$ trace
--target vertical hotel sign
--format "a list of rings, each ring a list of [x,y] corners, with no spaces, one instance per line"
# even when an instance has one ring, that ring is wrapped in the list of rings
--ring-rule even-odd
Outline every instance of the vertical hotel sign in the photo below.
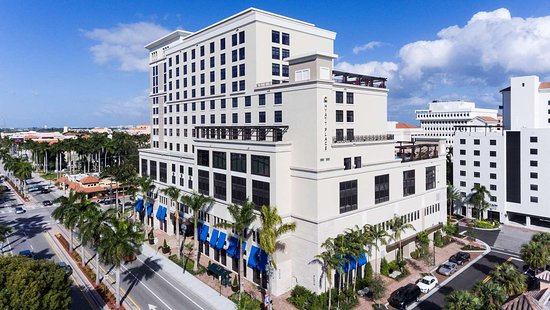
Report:
[[[323,100],[324,110],[324,147],[325,151],[327,150],[328,146],[327,129],[328,107],[328,99],[326,95]]]

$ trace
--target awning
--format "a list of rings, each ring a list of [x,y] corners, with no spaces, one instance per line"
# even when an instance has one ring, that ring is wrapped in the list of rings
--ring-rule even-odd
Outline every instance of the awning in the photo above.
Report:
[[[258,267],[257,269],[261,271],[265,271],[266,269],[268,258],[268,256],[266,252],[262,249],[260,249],[258,264],[257,263]]]
[[[206,240],[209,230],[209,226],[207,225],[202,225],[202,229],[200,231],[199,240],[204,242]]]
[[[357,266],[357,262],[355,258],[349,255],[346,255],[345,257],[348,261],[350,271],[351,270],[355,270]]]
[[[250,254],[248,257],[248,266],[249,266],[255,269],[258,269],[258,265],[259,255],[258,255],[260,250],[259,248],[255,246],[251,246]]]
[[[216,245],[216,249],[221,250],[223,247],[225,243],[226,237],[227,236],[226,233],[220,231],[219,234],[218,239]]]
[[[214,247],[216,246],[216,244],[218,237],[219,231],[217,229],[213,229],[212,233],[210,237],[210,241],[209,241],[211,246]]]
[[[164,221],[166,216],[167,208],[165,206],[161,205],[159,205],[157,209],[156,218],[160,220],[160,221]]]
[[[142,199],[138,199],[136,202],[136,203],[135,207],[137,212],[139,212],[143,211],[144,208],[143,207],[144,201]]]
[[[147,216],[151,217],[150,216],[152,215],[153,211],[153,204],[150,202],[148,202],[147,205]]]
[[[237,251],[239,240],[235,237],[231,236],[229,242],[228,248],[227,251],[227,255],[231,257],[234,257]]]
[[[161,218],[162,210],[163,208],[160,204],[157,209],[156,215],[155,217],[160,220]]]
[[[167,208],[163,206],[163,208],[161,216],[161,220],[164,221],[166,217],[167,212]]]
[[[240,258],[240,255],[241,251],[239,246],[237,243],[237,246],[236,251],[235,258]],[[246,241],[243,241],[242,244],[243,252],[246,253],[246,247],[247,245]]]
[[[357,259],[358,266],[360,267],[364,265],[368,262],[368,260],[364,251]]]

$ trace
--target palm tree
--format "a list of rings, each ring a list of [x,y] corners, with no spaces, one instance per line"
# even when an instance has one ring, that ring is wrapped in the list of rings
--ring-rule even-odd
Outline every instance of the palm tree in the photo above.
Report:
[[[151,177],[140,177],[138,180],[139,187],[142,194],[143,194],[144,206],[144,234],[147,234],[149,216],[147,214],[147,204],[149,200],[150,193],[154,190],[155,186]]]
[[[534,234],[531,238],[531,240],[535,242],[544,244],[545,246],[550,247],[550,233],[546,232],[539,232],[541,233]]]
[[[196,258],[193,269],[195,273],[198,271],[199,256],[198,245],[198,220],[199,212],[208,205],[209,205],[214,201],[212,197],[202,195],[202,194],[193,193],[187,196],[185,195],[181,197],[181,202],[185,205],[189,207],[193,212],[194,230],[194,250],[196,254]]]
[[[61,203],[52,213],[52,217],[57,220],[64,225],[70,230],[70,241],[69,252],[73,253],[72,252],[74,248],[73,237],[74,233],[74,229],[77,223],[78,219],[77,213],[80,212],[76,206],[77,202],[82,200],[84,196],[80,193],[77,193],[71,190],[68,196],[61,196],[54,200],[55,203]]]
[[[489,206],[488,202],[486,201],[486,197],[492,197],[491,193],[487,189],[484,185],[477,184],[476,183],[472,189],[471,188],[472,194],[470,198],[470,201],[478,212],[478,219],[481,219],[484,210],[485,210],[490,207]]]
[[[481,309],[483,305],[478,297],[472,293],[465,291],[454,291],[445,298],[446,304],[444,309],[449,310],[476,310]]]
[[[506,301],[507,297],[505,292],[503,288],[499,285],[491,281],[486,282],[479,282],[474,285],[473,292],[477,296],[478,296],[482,304],[489,310],[496,310],[501,309],[502,304]]]
[[[9,235],[13,230],[13,228],[9,226],[5,225],[0,225],[0,245],[1,243],[0,250],[0,254],[4,253],[3,252],[4,243],[5,243],[7,239],[7,235]]]
[[[345,230],[347,232],[344,236],[345,243],[346,247],[346,254],[343,256],[351,257],[357,259],[361,254],[365,252],[365,245],[367,241],[366,239],[366,235],[363,230],[356,225],[354,228]],[[356,266],[356,274],[354,279],[351,269],[350,271],[353,284],[353,290],[355,290],[355,286],[359,268],[360,267]]]
[[[254,222],[256,218],[256,214],[254,212],[254,204],[248,200],[248,197],[245,202],[243,202],[241,206],[233,204],[228,207],[228,211],[233,218],[233,223],[221,223],[217,226],[227,229],[231,229],[239,235],[239,248],[240,253],[238,262],[239,268],[239,291],[243,292],[242,291],[242,281],[241,276],[243,272],[242,258],[244,255],[244,250],[242,246],[243,239],[246,239],[246,232],[250,225]]]
[[[449,216],[453,214],[454,210],[454,206],[455,202],[461,200],[462,196],[459,190],[457,189],[449,182],[448,184],[447,182],[447,213]]]
[[[342,274],[342,265],[344,264],[344,260],[342,256],[337,253],[337,248],[335,244],[335,240],[333,238],[329,238],[320,245],[325,250],[319,254],[315,256],[315,261],[321,263],[323,271],[326,275],[326,279],[328,279],[329,286],[328,303],[328,309],[331,309],[332,294],[332,289],[333,271],[340,272],[338,273]]]
[[[526,282],[526,276],[517,270],[515,266],[508,262],[506,262],[501,264],[497,264],[494,270],[489,274],[495,282],[503,287],[505,291],[508,296],[514,296],[522,293],[526,291],[527,287]]]
[[[520,253],[522,258],[526,264],[537,269],[544,269],[548,265],[549,261],[549,248],[545,244],[533,241],[529,241],[529,243],[524,243],[521,247]]]
[[[389,235],[380,225],[376,225],[374,226],[370,226],[368,231],[373,242],[372,244],[375,248],[375,274],[380,272],[379,271],[379,264],[378,260],[379,244],[383,246],[387,245],[387,239]]]
[[[271,283],[272,270],[276,270],[277,267],[273,256],[279,247],[280,248],[284,245],[277,240],[283,235],[296,229],[296,223],[284,223],[283,225],[282,219],[278,213],[277,208],[264,205],[261,207],[260,216],[262,227],[260,234],[259,243],[261,247],[266,253],[268,256],[268,279],[267,283],[269,296],[271,296]]]
[[[394,216],[394,217],[391,221],[391,229],[393,233],[392,232],[391,238],[394,242],[398,242],[398,260],[402,260],[403,259],[402,250],[402,236],[407,230],[412,229],[413,231],[417,231],[416,230],[413,225],[409,223],[405,223],[404,218],[402,217]]]
[[[105,229],[102,241],[99,245],[98,252],[101,256],[104,262],[114,265],[116,269],[116,304],[117,308],[121,305],[120,288],[120,271],[122,263],[129,257],[139,254],[141,245],[143,241],[144,236],[138,224],[124,219],[113,219],[111,223],[110,229]]]
[[[175,201],[176,207],[176,211],[175,215],[176,219],[175,225],[176,227],[177,249],[177,256],[179,260],[181,252],[180,247],[180,231],[179,212],[178,199],[180,195],[180,191],[177,187],[173,186],[170,186],[163,189],[162,188],[162,192],[170,198],[170,207]]]
[[[113,223],[117,217],[116,209],[107,209],[106,211],[96,208],[90,208],[85,211],[85,220],[80,227],[80,232],[81,238],[84,244],[93,244],[96,251],[96,274],[95,285],[98,286],[100,282],[100,268],[99,264],[100,256],[98,249],[103,237],[107,234]]]

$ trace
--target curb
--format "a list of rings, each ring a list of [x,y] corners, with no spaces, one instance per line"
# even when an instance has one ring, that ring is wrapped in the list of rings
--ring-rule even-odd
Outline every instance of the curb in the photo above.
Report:
[[[428,293],[420,298],[419,300],[409,305],[406,309],[413,309],[419,304],[428,298],[436,292],[442,287],[444,286],[478,261],[490,252],[491,252],[491,248],[484,242],[478,239],[475,240],[486,247],[482,254],[470,262],[458,271],[440,283],[433,289]],[[436,267],[429,272],[432,272],[438,269],[438,267]]]

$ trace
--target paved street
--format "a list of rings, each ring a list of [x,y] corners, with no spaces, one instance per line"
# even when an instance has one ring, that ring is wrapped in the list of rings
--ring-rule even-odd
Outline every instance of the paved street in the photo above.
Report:
[[[146,256],[141,253],[136,261],[123,265],[121,276],[121,286],[123,293],[123,299],[127,300],[130,306],[135,309],[214,309],[210,302],[177,280],[172,270],[163,270],[161,258],[154,255]],[[42,194],[38,192],[31,194],[37,202],[26,203],[23,207],[28,211],[22,215],[15,215],[12,208],[0,208],[0,221],[17,228],[17,232],[10,236],[10,242],[11,250],[15,253],[28,247],[36,254],[37,258],[52,259],[57,260],[54,252],[43,235],[44,229],[50,229],[48,225],[55,227],[57,232],[62,230],[51,218],[51,213],[55,208],[51,206],[45,208],[41,203],[46,200],[53,200],[63,192],[57,190],[50,193]],[[76,286],[73,291],[74,309],[91,309],[89,305]],[[102,273],[108,272],[108,282],[114,284],[115,276],[114,270],[109,266],[102,266]],[[86,258],[95,270],[95,260],[91,249],[86,249]],[[48,184],[35,177],[29,181],[29,185],[39,185]],[[16,200],[8,200],[6,204],[21,204]],[[75,246],[79,243],[75,239]],[[66,235],[67,241],[70,236]]]

